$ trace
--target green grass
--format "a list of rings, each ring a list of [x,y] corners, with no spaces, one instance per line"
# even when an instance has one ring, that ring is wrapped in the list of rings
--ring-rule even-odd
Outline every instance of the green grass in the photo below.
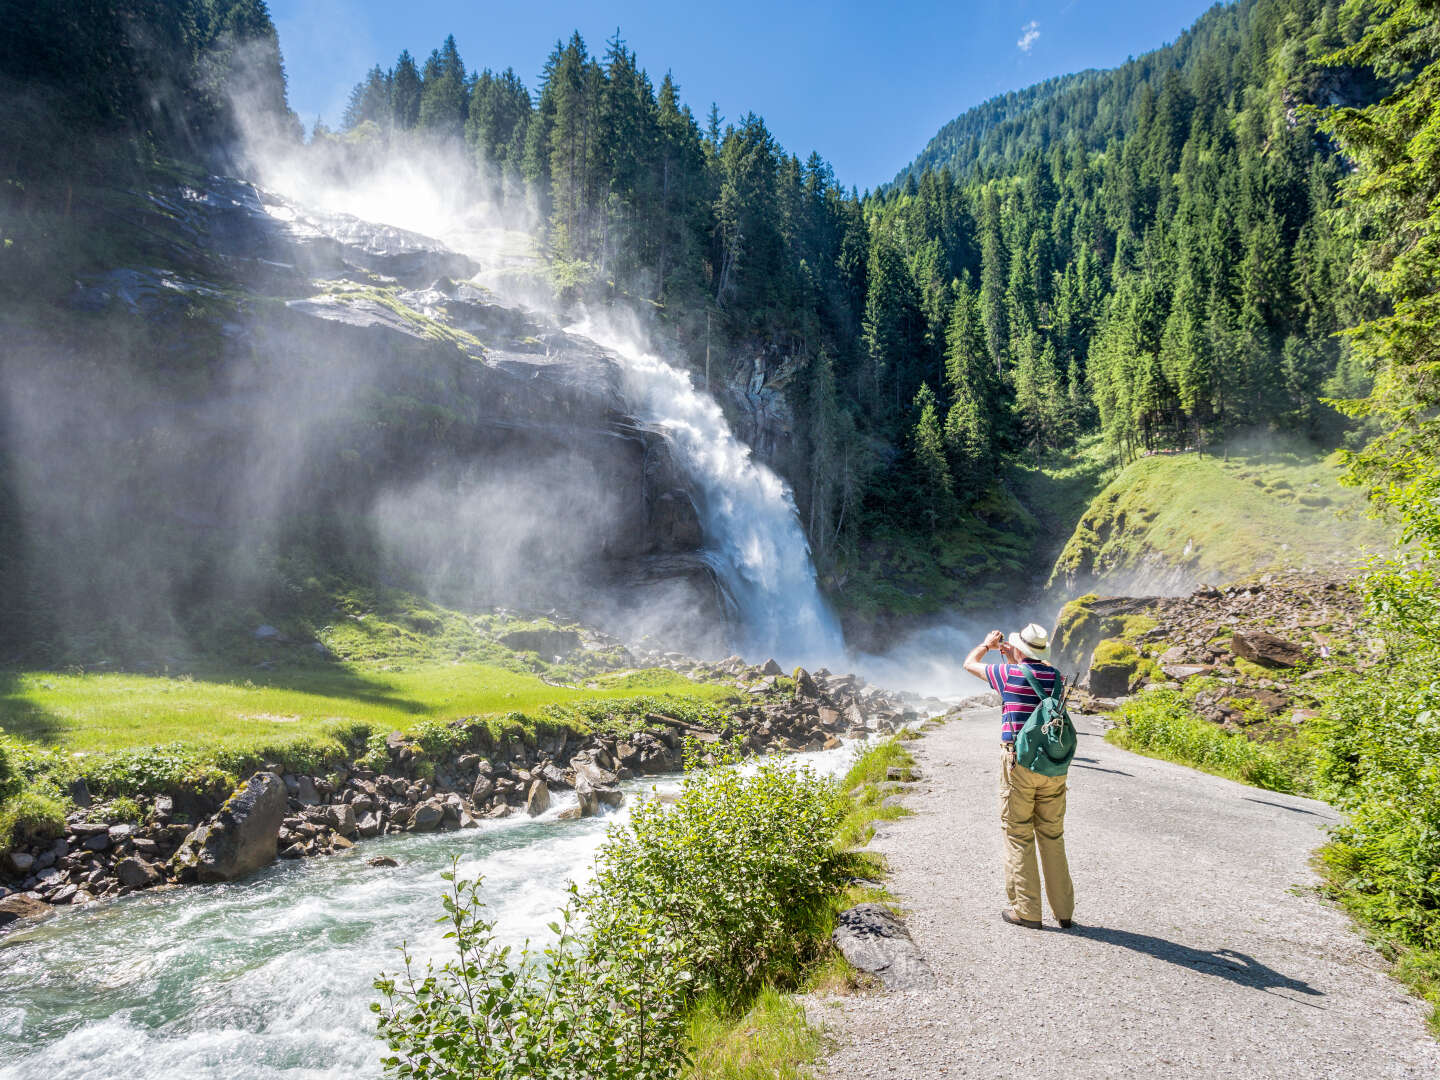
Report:
[[[130,674],[72,674],[25,672],[11,676],[0,702],[0,728],[27,741],[70,751],[103,753],[162,743],[187,743],[198,747],[243,750],[323,737],[338,723],[361,722],[377,729],[406,731],[420,721],[533,711],[548,705],[666,695],[714,702],[733,697],[733,689],[697,683],[675,673],[654,671],[604,678],[592,687],[557,687],[532,676],[488,663],[422,664],[399,671],[360,663],[271,673],[249,669],[203,668],[183,677]]]
[[[1084,585],[1103,577],[1136,571],[1156,555],[1200,580],[1227,581],[1266,569],[1302,569],[1362,562],[1367,554],[1388,547],[1384,526],[1364,516],[1364,494],[1339,486],[1339,462],[1306,449],[1290,452],[1220,458],[1191,453],[1140,458],[1128,465],[1097,497],[1079,521],[1050,573],[1050,586]]]
[[[807,1023],[802,1006],[791,997],[769,986],[763,988],[740,1014],[728,1009],[714,996],[700,1000],[688,1017],[688,1034],[693,1062],[683,1075],[693,1080],[800,1080],[811,1075],[808,1065],[820,1051],[820,1033]]]
[[[1191,713],[1185,691],[1149,690],[1133,698],[1112,715],[1117,725],[1105,735],[1109,742],[1135,752],[1167,760],[1261,788],[1293,794],[1311,794],[1314,781],[1314,747],[1303,737],[1292,737],[1287,740],[1261,743],[1228,731]]]

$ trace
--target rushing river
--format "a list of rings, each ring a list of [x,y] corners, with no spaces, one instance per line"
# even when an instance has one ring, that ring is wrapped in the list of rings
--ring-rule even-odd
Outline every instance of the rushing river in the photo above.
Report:
[[[510,818],[461,832],[386,837],[364,842],[345,855],[281,863],[242,883],[144,893],[78,910],[65,910],[35,927],[0,938],[0,1079],[45,1078],[192,1080],[269,1076],[301,1078],[378,1076],[381,1049],[369,1003],[378,998],[370,983],[381,970],[396,970],[402,939],[418,958],[447,955],[438,916],[443,873],[457,855],[463,876],[485,876],[484,896],[502,942],[541,941],[564,898],[566,883],[585,878],[607,826],[628,812],[579,821],[556,821],[563,800],[539,819]],[[823,773],[839,772],[853,757],[850,746],[802,759]],[[626,784],[629,794],[676,788],[675,777]],[[365,860],[381,853],[396,858],[399,868],[370,868]]]

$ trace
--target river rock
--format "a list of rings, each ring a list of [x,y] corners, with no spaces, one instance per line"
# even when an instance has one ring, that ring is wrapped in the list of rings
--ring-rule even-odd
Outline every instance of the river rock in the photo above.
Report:
[[[933,978],[926,962],[902,921],[888,909],[877,903],[864,903],[839,914],[831,940],[852,966],[877,976],[886,989],[909,989],[930,986]]]
[[[391,868],[398,867],[398,863],[394,858],[384,855],[377,855],[367,859],[367,865],[376,868]]]
[[[357,823],[354,808],[348,804],[341,803],[332,805],[326,808],[326,819],[330,827],[342,837],[351,837],[355,835],[357,830]]]
[[[159,883],[163,878],[157,867],[137,857],[132,856],[121,860],[115,867],[115,874],[122,884],[135,889],[146,888]]]
[[[32,854],[16,851],[12,851],[7,856],[7,862],[12,872],[21,877],[30,874],[35,867],[36,859]]]
[[[287,811],[287,793],[282,778],[273,772],[261,772],[253,775],[236,790],[213,818],[190,833],[171,860],[178,871],[191,872],[202,882],[232,881],[272,863],[278,855],[278,833]]]
[[[586,817],[594,816],[598,811],[599,805],[594,786],[583,776],[577,774],[575,788],[578,801],[577,809],[580,816]]]
[[[421,832],[435,831],[443,820],[444,812],[441,806],[433,802],[425,802],[416,806],[409,824],[410,831]]]
[[[1236,656],[1264,666],[1286,668],[1295,667],[1303,657],[1304,647],[1263,631],[1245,631],[1235,630],[1230,639],[1230,649]]]
[[[494,794],[496,787],[494,777],[483,772],[477,778],[471,793],[471,802],[478,806],[487,801]]]
[[[379,816],[373,813],[367,813],[360,818],[357,823],[357,832],[362,837],[369,838],[379,835],[383,828],[383,821]]]
[[[51,914],[52,908],[36,897],[25,894],[16,894],[0,899],[0,928],[22,919],[38,919]]]
[[[577,755],[572,761],[572,765],[578,778],[583,776],[591,785],[597,788],[617,783],[618,778],[616,774],[603,768],[587,755]]]
[[[548,787],[543,779],[536,778],[531,784],[526,799],[525,809],[528,815],[532,817],[538,816],[548,810],[550,803],[550,797]]]

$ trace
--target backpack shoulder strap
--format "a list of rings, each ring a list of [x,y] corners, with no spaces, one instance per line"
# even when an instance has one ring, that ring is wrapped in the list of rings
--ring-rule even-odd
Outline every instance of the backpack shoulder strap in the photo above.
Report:
[[[1041,701],[1060,698],[1058,691],[1063,685],[1063,678],[1057,674],[1055,683],[1052,687],[1051,693],[1047,695],[1038,682],[1031,671],[1029,665],[1022,663],[1019,666],[1025,679],[1032,690]]]

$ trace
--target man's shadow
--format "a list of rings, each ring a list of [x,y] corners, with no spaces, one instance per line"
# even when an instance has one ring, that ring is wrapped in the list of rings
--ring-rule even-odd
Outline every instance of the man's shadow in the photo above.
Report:
[[[1240,985],[1266,991],[1277,989],[1291,990],[1310,996],[1324,996],[1323,992],[1302,981],[1285,976],[1248,955],[1230,949],[1202,950],[1149,935],[1123,930],[1077,923],[1068,933],[1133,950],[1208,975],[1214,975]]]

